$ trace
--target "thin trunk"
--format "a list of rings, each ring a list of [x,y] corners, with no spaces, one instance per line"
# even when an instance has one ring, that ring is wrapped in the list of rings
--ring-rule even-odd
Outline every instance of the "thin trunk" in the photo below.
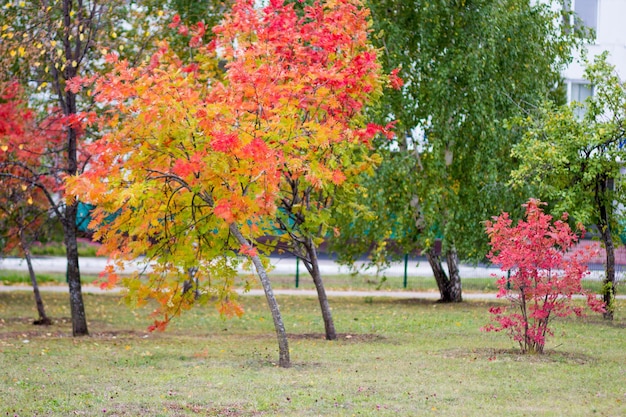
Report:
[[[52,323],[51,319],[46,315],[44,306],[38,286],[38,284],[32,263],[32,259],[30,250],[27,243],[22,239],[21,243],[22,247],[27,264],[30,278],[33,289],[34,296],[38,313],[39,318],[32,323],[38,325],[51,325]]]
[[[76,227],[75,223],[77,204],[75,201],[73,204],[67,206],[63,224],[65,236],[66,255],[67,263],[67,280],[69,288],[72,325],[72,332],[73,336],[84,336],[88,335],[88,329],[81,287],[81,281],[80,277],[78,249],[76,237]]]
[[[73,335],[78,336],[88,335],[88,331],[81,286],[78,256],[76,219],[77,215],[77,201],[73,201],[71,204],[67,204],[63,224],[65,239],[67,262],[67,278],[69,286],[72,321]],[[78,174],[78,133],[75,128],[67,126],[67,162],[66,171],[67,175],[72,176]],[[80,56],[74,56],[70,41],[70,29],[73,21],[72,14],[73,1],[63,0],[63,9],[64,26],[67,30],[63,39],[66,61],[79,60]],[[76,94],[68,90],[64,92],[58,91],[60,103],[66,116],[77,114]],[[66,65],[62,76],[63,80],[69,80],[77,75],[78,68],[72,65]],[[77,55],[80,48],[76,48]],[[61,75],[57,73],[57,78]]]
[[[288,342],[284,325],[278,304],[274,295],[269,278],[265,269],[259,257],[256,255],[250,257],[256,269],[262,284],[272,316],[277,336],[279,349],[279,367],[287,368],[291,366],[289,352]],[[230,232],[241,245],[249,247],[252,246],[241,233],[236,224],[230,224]]]
[[[325,336],[327,340],[337,340],[337,335],[335,329],[331,311],[319,268],[319,262],[315,245],[311,238],[307,238],[305,246],[308,254],[309,262],[304,262],[312,278],[316,288],[325,328]]]
[[[440,255],[436,253],[434,248],[431,248],[426,254],[427,258],[432,270],[438,286],[440,294],[440,298],[439,302],[447,303],[452,301],[450,297],[450,293],[448,287],[449,279],[442,265]]]
[[[606,306],[606,311],[603,315],[605,319],[613,320],[614,314],[615,282],[615,250],[613,242],[612,233],[609,222],[609,207],[607,207],[607,194],[608,185],[606,180],[599,182],[596,188],[596,199],[599,209],[599,221],[597,226],[600,232],[602,241],[605,247],[606,253],[606,262],[603,295],[603,300]]]
[[[612,238],[612,234],[608,225],[601,225],[601,238],[605,247],[606,253],[606,260],[605,275],[603,293],[603,300],[606,306],[606,311],[603,315],[604,319],[613,320],[614,314],[615,281],[615,250]]]
[[[446,254],[449,276],[448,287],[449,297],[451,302],[462,302],[462,287],[458,263],[459,265],[458,256],[455,248],[451,247]]]

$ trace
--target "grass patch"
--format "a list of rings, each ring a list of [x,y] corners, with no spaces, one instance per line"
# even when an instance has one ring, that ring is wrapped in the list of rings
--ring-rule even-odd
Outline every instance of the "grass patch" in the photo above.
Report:
[[[387,277],[384,281],[374,276],[358,274],[360,275],[323,275],[325,288],[331,290],[401,290],[421,292],[437,292],[438,290],[434,277],[407,277],[407,288],[404,288],[403,277]],[[497,279],[492,277],[462,278],[463,292],[497,292],[498,288],[496,284]],[[295,288],[295,275],[283,275],[271,274],[271,278],[273,287],[282,289]],[[305,273],[300,275],[298,282],[298,288],[305,289],[315,289],[314,283],[309,275]],[[603,286],[601,281],[583,280],[583,288],[594,293],[599,293]],[[260,284],[255,284],[257,288],[261,288]]]
[[[0,284],[5,285],[27,284],[30,285],[31,281],[27,272],[4,270],[0,270]],[[62,284],[66,283],[66,278],[65,274],[51,273],[36,273],[37,280],[40,285],[53,284]],[[98,276],[95,275],[81,274],[81,282],[84,284],[89,284],[98,279]]]
[[[398,291],[436,292],[439,290],[433,277],[410,277],[404,289],[402,277],[389,277],[383,281],[372,276],[362,275],[325,275],[323,278],[326,290],[340,290],[373,291],[379,290]],[[483,293],[497,292],[496,278],[464,278],[462,282],[464,292]],[[0,283],[4,285],[25,284],[30,284],[30,279],[27,272],[20,271],[0,270]],[[279,275],[271,274],[272,286],[276,289],[290,289],[295,288],[295,277],[288,275]],[[38,283],[43,284],[64,284],[66,279],[64,274],[52,273],[37,273]],[[603,285],[601,281],[583,280],[583,288],[593,293],[600,293]],[[297,288],[304,289],[316,289],[308,273],[300,276]],[[98,275],[81,274],[81,283],[86,284],[92,283],[98,279]],[[262,288],[260,283],[253,276],[250,281],[253,288]],[[617,293],[621,293],[619,287]]]
[[[31,246],[31,251],[34,256],[66,256],[66,250],[65,245],[61,242],[53,242],[55,241],[42,244],[38,243]],[[100,245],[97,243],[92,242],[86,239],[79,239],[77,243],[79,256],[88,257],[95,257]],[[17,252],[12,253],[8,255],[12,256],[19,256]]]
[[[546,356],[521,356],[505,335],[480,333],[479,328],[487,322],[490,303],[479,302],[445,305],[419,300],[336,298],[330,299],[341,340],[327,343],[321,335],[323,325],[315,297],[279,297],[290,341],[293,368],[286,370],[276,367],[277,349],[271,318],[263,297],[243,297],[246,313],[241,319],[223,320],[212,308],[200,307],[177,319],[166,333],[146,333],[150,309],[128,310],[115,295],[85,295],[91,337],[72,339],[67,295],[44,293],[47,309],[56,324],[43,328],[29,325],[36,312],[29,292],[0,293],[0,415],[29,415],[176,416],[356,416],[439,415],[443,416],[528,415],[557,416],[626,415],[626,392],[622,383],[626,371],[625,302],[618,299],[617,321],[608,324],[595,316],[566,319],[555,324],[556,336],[548,341]]]

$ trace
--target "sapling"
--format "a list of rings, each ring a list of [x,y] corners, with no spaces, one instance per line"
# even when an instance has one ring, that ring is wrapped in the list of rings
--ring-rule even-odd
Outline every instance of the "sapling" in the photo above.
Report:
[[[572,296],[578,294],[587,295],[587,304],[593,311],[603,312],[605,308],[604,303],[582,289],[581,280],[589,274],[587,263],[598,248],[572,250],[579,239],[567,222],[569,214],[563,213],[560,220],[553,221],[553,216],[544,213],[541,206],[547,204],[535,199],[530,199],[525,205],[525,219],[520,220],[515,227],[507,212],[486,222],[486,231],[489,237],[491,249],[487,257],[495,264],[508,273],[496,282],[499,288],[498,297],[511,301],[508,307],[490,307],[493,323],[483,327],[484,331],[505,331],[519,344],[522,353],[543,353],[547,335],[554,335],[549,323],[556,317],[564,317],[574,314],[581,317],[584,308],[573,303]],[[583,237],[585,230],[583,224],[578,224],[577,228]]]

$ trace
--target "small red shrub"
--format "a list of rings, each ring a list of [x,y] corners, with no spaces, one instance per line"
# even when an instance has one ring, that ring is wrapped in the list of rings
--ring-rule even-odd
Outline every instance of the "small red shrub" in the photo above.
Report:
[[[592,250],[570,252],[579,239],[566,222],[568,215],[564,213],[561,219],[553,222],[552,216],[544,213],[541,207],[545,203],[531,198],[524,206],[526,219],[514,226],[507,212],[486,222],[486,231],[490,239],[491,250],[487,256],[492,262],[501,266],[501,270],[509,272],[509,276],[500,278],[497,282],[499,289],[498,297],[508,299],[511,304],[507,307],[495,307],[490,309],[493,322],[482,329],[486,331],[506,331],[514,340],[518,342],[523,353],[543,353],[546,337],[553,334],[548,325],[554,317],[564,317],[574,314],[578,316],[583,315],[583,309],[572,304],[572,296],[576,294],[586,294],[588,305],[593,311],[600,312],[604,311],[604,304],[592,295],[587,295],[581,285],[581,280],[589,273],[586,264],[594,254]],[[584,226],[578,225],[579,230],[584,234]]]

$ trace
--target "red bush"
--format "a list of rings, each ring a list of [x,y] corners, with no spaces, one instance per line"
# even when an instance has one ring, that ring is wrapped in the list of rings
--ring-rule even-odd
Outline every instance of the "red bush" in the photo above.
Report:
[[[497,282],[499,289],[498,297],[507,299],[511,302],[509,307],[495,307],[490,309],[494,323],[488,325],[482,329],[488,331],[507,331],[512,338],[519,343],[522,353],[543,353],[546,336],[553,334],[549,326],[552,319],[556,317],[564,317],[573,314],[582,315],[584,308],[575,306],[572,302],[572,296],[576,294],[587,294],[587,302],[592,311],[603,312],[604,304],[592,295],[585,293],[581,286],[581,280],[589,273],[585,263],[595,254],[590,250],[570,251],[579,239],[566,222],[568,216],[565,212],[561,219],[553,222],[552,216],[544,213],[541,206],[546,204],[531,198],[524,206],[526,210],[526,220],[520,220],[515,227],[507,212],[486,222],[486,231],[490,239],[491,250],[487,256],[494,263],[500,265],[502,270],[509,272],[509,276],[503,276]],[[578,225],[579,230],[584,234],[584,226]]]

